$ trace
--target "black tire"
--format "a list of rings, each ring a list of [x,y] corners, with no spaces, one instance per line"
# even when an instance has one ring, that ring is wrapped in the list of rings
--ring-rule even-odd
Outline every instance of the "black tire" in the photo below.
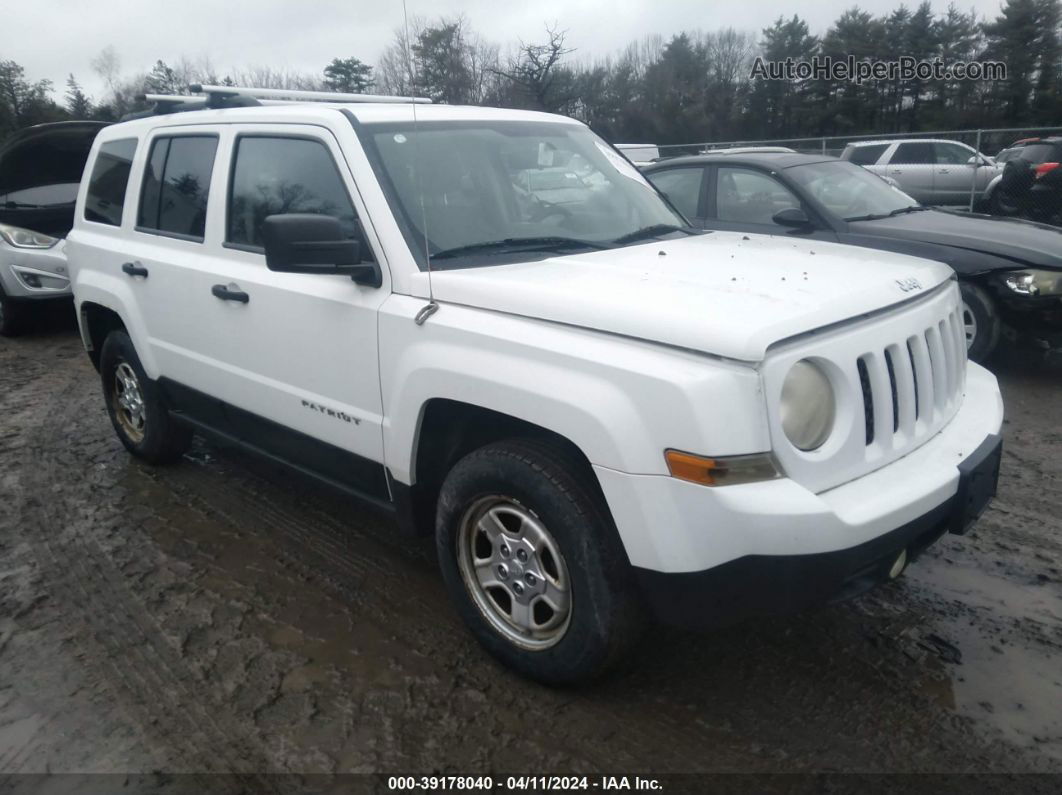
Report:
[[[106,337],[100,353],[100,373],[108,414],[120,440],[130,453],[153,464],[170,463],[180,459],[191,443],[193,433],[190,428],[175,421],[169,413],[162,399],[157,385],[149,379],[144,370],[131,340],[125,331],[115,330]],[[138,432],[132,414],[119,405],[119,387],[115,376],[125,364],[135,377],[141,410],[136,414],[143,420]]]
[[[459,613],[480,643],[498,659],[527,677],[549,684],[569,684],[594,678],[609,668],[635,643],[644,624],[644,608],[633,585],[629,563],[603,501],[585,469],[560,447],[533,440],[514,439],[487,445],[465,456],[449,471],[441,490],[437,508],[436,545],[444,580]],[[476,586],[466,584],[458,558],[461,553],[462,525],[476,506],[500,497],[509,500],[541,522],[555,541],[570,585],[570,610],[565,628],[550,647],[534,649],[524,648],[502,633],[472,592]],[[499,556],[505,543],[499,542]]]
[[[11,299],[0,290],[0,336],[11,337],[17,336],[23,332],[26,326],[26,308],[23,303]]]
[[[970,359],[976,362],[983,362],[991,356],[998,344],[1001,331],[1001,323],[994,303],[986,291],[973,284],[962,282],[960,286],[963,303],[962,309],[964,326],[969,328],[971,319],[974,331],[972,340],[967,339],[967,352]]]
[[[1021,211],[1021,207],[1017,199],[1003,190],[1002,186],[998,186],[993,192],[988,201],[986,207],[988,214],[1006,217],[1016,217],[1020,215]]]

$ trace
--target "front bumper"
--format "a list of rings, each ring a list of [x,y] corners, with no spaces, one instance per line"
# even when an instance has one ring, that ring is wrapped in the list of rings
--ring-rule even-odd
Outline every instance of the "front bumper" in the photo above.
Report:
[[[716,488],[705,487],[664,476],[626,474],[600,467],[594,467],[629,557],[648,591],[662,594],[663,604],[675,607],[674,599],[691,586],[683,584],[712,574],[730,596],[713,612],[725,614],[747,599],[755,607],[766,584],[777,583],[785,601],[801,606],[831,597],[851,577],[897,550],[910,547],[915,553],[948,529],[960,483],[959,465],[971,458],[1002,426],[1003,408],[996,378],[981,366],[969,363],[963,405],[949,423],[933,438],[895,462],[841,486],[816,494],[788,479]],[[766,598],[766,603],[778,605],[778,598]]]
[[[0,241],[0,288],[7,297],[19,300],[41,300],[69,298],[72,294],[65,252],[65,241],[61,241],[50,249],[19,249]]]
[[[895,576],[947,531],[963,534],[994,495],[1002,446],[999,436],[991,436],[959,469],[966,469],[956,496],[903,526],[855,547],[817,554],[781,556],[747,556],[702,572],[671,574],[635,569],[641,590],[659,621],[690,627],[717,627],[758,616],[792,613],[817,605],[852,598]]]

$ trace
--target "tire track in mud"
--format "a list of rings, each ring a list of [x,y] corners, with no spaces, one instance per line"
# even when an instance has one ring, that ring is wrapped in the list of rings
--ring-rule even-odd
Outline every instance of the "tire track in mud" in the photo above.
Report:
[[[353,610],[372,612],[374,619],[400,636],[403,644],[423,659],[431,659],[480,692],[488,690],[500,671],[469,636],[453,613],[430,556],[406,554],[395,560],[400,538],[381,540],[377,532],[398,532],[385,526],[347,525],[333,512],[300,507],[300,500],[268,480],[247,471],[239,473],[240,488],[217,489],[218,474],[200,465],[167,472],[166,485],[201,513],[220,516],[233,525],[245,524],[250,515],[259,526],[249,531],[267,533],[295,549],[278,549],[275,554],[300,578],[323,587]],[[594,769],[646,769],[656,764],[671,769],[687,769],[701,757],[707,744],[716,756],[712,768],[747,769],[765,760],[727,747],[726,736],[674,721],[665,712],[648,718],[596,703],[572,690],[560,694],[520,680],[507,671],[502,673],[514,693],[505,710],[518,713],[531,723],[554,723],[557,711],[578,708],[585,718],[610,726],[625,725],[623,743],[613,742],[589,756]],[[402,593],[424,592],[426,577],[435,599],[429,603]],[[410,557],[421,563],[426,556],[430,562],[419,577],[411,576]],[[581,738],[573,736],[554,743],[568,752]],[[336,499],[333,510],[342,510],[343,504]],[[356,504],[347,503],[347,510],[360,510]],[[724,765],[718,764],[725,755],[733,755]],[[421,546],[430,544],[430,539],[418,539]],[[306,552],[315,556],[316,561],[306,559]]]
[[[47,418],[45,422],[26,422],[24,456],[32,465],[23,467],[19,493],[23,495],[55,495],[42,498],[23,496],[18,511],[24,531],[35,536],[35,548],[51,593],[66,609],[77,613],[83,631],[77,639],[82,664],[96,669],[119,697],[126,714],[164,750],[169,768],[207,774],[225,772],[251,773],[269,768],[255,748],[235,746],[233,726],[222,726],[203,705],[203,690],[174,660],[161,634],[135,598],[122,586],[125,578],[109,562],[91,538],[83,517],[65,512],[65,498],[92,480],[97,461],[80,459],[75,452],[84,448],[84,441],[74,447],[69,444],[69,429],[77,428],[85,419],[85,405],[96,380],[83,357],[79,362],[67,361],[36,381],[37,415]],[[92,522],[115,522],[119,518],[96,511]],[[224,780],[225,789],[240,791],[240,781]]]
[[[974,741],[968,721],[909,691],[923,686],[924,667],[903,664],[906,647],[886,639],[881,649],[866,642],[902,622],[934,623],[941,606],[939,594],[907,593],[900,585],[854,607],[831,608],[818,616],[705,636],[656,635],[667,651],[644,650],[610,681],[577,690],[550,690],[524,681],[489,660],[454,615],[437,575],[431,539],[406,540],[352,501],[274,472],[260,462],[200,444],[177,467],[153,469],[132,461],[113,435],[99,395],[98,380],[74,338],[33,343],[23,352],[0,346],[0,407],[14,406],[0,433],[4,457],[16,451],[32,466],[0,468],[2,490],[12,493],[52,599],[68,612],[63,626],[76,629],[77,661],[104,683],[130,726],[144,735],[163,769],[202,772],[204,785],[217,786],[212,772],[372,770],[536,772],[790,770],[838,762],[863,769],[1018,768],[1003,748]],[[1028,473],[1007,465],[1014,497],[987,516],[985,538],[971,536],[955,554],[965,560],[990,543],[1009,510],[1022,519],[1007,541],[1045,547],[1035,529],[1054,525],[1050,497],[1031,500]],[[19,769],[37,741],[31,738],[12,762],[0,759],[0,771]],[[1050,472],[1035,448],[1018,447],[1019,456]],[[805,725],[830,732],[820,738],[796,736]],[[42,724],[33,737],[53,733],[55,724]],[[252,777],[256,790],[271,785]],[[896,693],[904,703],[886,706]]]
[[[65,429],[111,433],[99,407],[96,421],[89,423],[96,379],[89,368],[69,362],[62,375],[39,382],[40,372],[29,374],[25,382],[36,384],[49,422],[29,429],[27,447],[35,459],[20,490],[24,494],[59,492],[57,499],[29,500],[21,512],[34,518],[25,524],[36,529],[38,548],[56,594],[67,604],[82,606],[82,618],[90,632],[83,642],[86,659],[97,660],[109,680],[125,691],[141,725],[147,727],[180,769],[211,772],[264,770],[271,767],[256,748],[240,747],[241,727],[223,720],[228,704],[207,712],[202,683],[197,682],[138,600],[124,585],[126,577],[100,549],[79,510],[65,511],[67,498],[82,496],[61,482],[80,479],[100,462],[79,456],[86,447],[84,440],[70,452]],[[185,483],[185,489],[173,492],[204,515],[223,517],[231,526],[247,532],[245,516],[253,516],[260,526],[250,532],[277,532],[297,548],[277,558],[301,579],[322,584],[339,599],[369,611],[379,623],[396,630],[411,623],[404,591],[420,586],[383,549],[355,550],[352,540],[379,548],[376,540],[320,509],[311,509],[312,528],[299,508],[286,503],[293,495],[256,476],[242,476],[253,488],[235,487],[189,461],[185,471],[159,471],[154,478],[158,484]],[[432,605],[430,622],[421,614],[401,640],[424,659],[433,659],[463,633],[439,585],[434,591],[442,606]],[[674,726],[655,733],[651,721],[629,736],[634,746],[654,747],[653,762],[681,768],[698,756],[703,743],[674,744]],[[467,637],[444,664],[445,669],[482,692],[497,672]],[[91,477],[100,502],[91,519],[93,525],[121,524],[121,515],[103,509],[114,486]],[[600,769],[621,762],[646,764],[650,761],[610,746],[588,764]],[[525,714],[539,712],[543,724],[551,718],[533,696],[525,696],[515,707]],[[514,742],[528,740],[496,723],[492,733]],[[608,713],[599,716],[605,722],[623,721],[625,716]],[[307,553],[314,555],[321,567],[306,564]],[[536,687],[519,681],[516,689]]]

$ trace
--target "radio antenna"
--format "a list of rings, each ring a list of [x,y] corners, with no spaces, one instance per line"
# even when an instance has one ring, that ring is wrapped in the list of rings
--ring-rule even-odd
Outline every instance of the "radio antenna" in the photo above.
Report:
[[[421,325],[439,309],[434,297],[432,281],[431,260],[421,165],[419,131],[417,118],[416,87],[416,72],[413,54],[413,44],[410,37],[408,13],[406,0],[402,0],[405,36],[406,55],[410,78],[410,102],[413,120],[414,158],[422,225],[429,294],[429,303],[419,311],[414,318],[417,325]]]

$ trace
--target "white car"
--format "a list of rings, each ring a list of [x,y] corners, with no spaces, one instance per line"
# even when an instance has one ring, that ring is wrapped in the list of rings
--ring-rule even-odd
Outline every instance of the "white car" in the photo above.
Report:
[[[957,140],[923,139],[876,140],[849,143],[843,151],[841,157],[895,182],[903,192],[925,205],[963,206],[969,204],[972,190],[975,203],[982,204],[990,200],[1002,173],[1002,165]]]
[[[133,454],[156,463],[178,460],[194,431],[256,451],[364,499],[390,515],[407,532],[435,534],[442,573],[460,615],[486,648],[522,673],[547,682],[577,681],[602,670],[634,640],[647,608],[661,619],[709,626],[842,598],[899,575],[914,556],[948,530],[964,532],[996,491],[1003,408],[995,377],[965,359],[958,287],[949,268],[931,261],[815,241],[691,230],[635,168],[580,122],[528,111],[357,100],[228,107],[226,99],[270,92],[206,87],[210,109],[160,115],[108,126],[93,147],[67,247],[83,341],[101,376],[106,405],[118,437]],[[596,171],[585,200],[541,211],[516,200],[510,167],[578,155]],[[106,219],[92,213],[94,176],[111,156],[133,152],[123,211]]]
[[[25,328],[35,308],[56,300],[69,300],[71,293],[64,251],[64,237],[72,226],[75,197],[93,139],[104,122],[69,121],[36,125],[16,132],[0,145],[0,336],[14,336]]]

